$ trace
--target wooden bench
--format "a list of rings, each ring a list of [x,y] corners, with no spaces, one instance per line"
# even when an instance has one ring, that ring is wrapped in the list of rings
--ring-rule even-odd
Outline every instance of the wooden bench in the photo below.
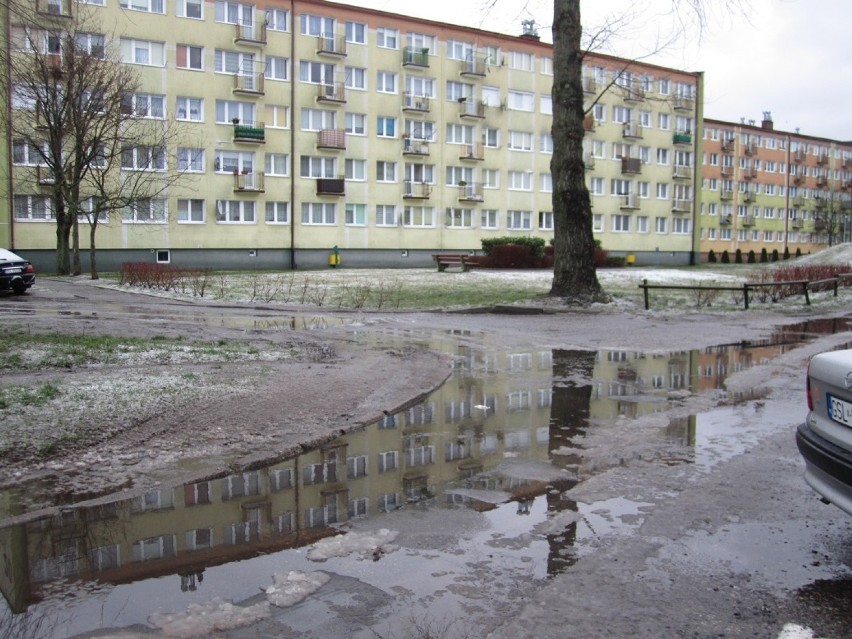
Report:
[[[474,265],[467,255],[461,254],[433,254],[432,256],[436,263],[439,272],[444,272],[449,267],[460,267],[461,271],[465,272],[469,270],[470,267]]]

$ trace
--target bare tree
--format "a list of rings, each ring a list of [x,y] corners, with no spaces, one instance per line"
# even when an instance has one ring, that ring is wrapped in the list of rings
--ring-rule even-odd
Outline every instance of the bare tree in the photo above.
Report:
[[[68,0],[13,1],[9,6],[11,33],[9,45],[0,55],[9,69],[8,78],[12,104],[6,124],[12,135],[14,152],[26,155],[37,167],[37,172],[16,172],[16,188],[25,187],[28,181],[47,189],[56,226],[56,267],[59,274],[81,273],[78,221],[89,221],[92,277],[97,279],[95,237],[98,224],[111,213],[139,203],[149,203],[182,176],[180,170],[167,171],[167,141],[176,137],[163,113],[159,121],[151,111],[141,112],[134,99],[141,85],[134,69],[122,63],[120,54],[85,5]]]

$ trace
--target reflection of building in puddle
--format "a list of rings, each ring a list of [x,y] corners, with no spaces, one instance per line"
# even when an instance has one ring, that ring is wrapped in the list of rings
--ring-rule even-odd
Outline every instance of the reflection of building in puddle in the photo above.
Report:
[[[652,354],[624,351],[596,352],[572,350],[510,351],[475,349],[465,345],[456,349],[455,376],[425,401],[384,417],[378,422],[295,457],[210,476],[181,485],[162,486],[126,500],[104,499],[61,509],[59,513],[0,528],[0,544],[7,569],[0,573],[0,589],[15,612],[44,596],[45,585],[63,578],[92,579],[107,583],[122,583],[162,575],[180,575],[180,589],[202,589],[201,576],[207,567],[309,544],[337,531],[336,525],[354,518],[370,517],[411,504],[473,508],[484,513],[505,502],[517,502],[517,516],[526,516],[535,500],[545,496],[548,512],[575,511],[577,505],[558,496],[572,484],[564,470],[583,463],[583,439],[592,423],[664,410],[671,393],[719,388],[726,372],[777,356],[786,346],[775,344],[746,349],[732,346],[698,352]],[[557,571],[569,561],[577,531],[575,526],[547,537],[553,548],[549,570]],[[664,437],[690,445],[694,442],[694,421],[671,422]]]

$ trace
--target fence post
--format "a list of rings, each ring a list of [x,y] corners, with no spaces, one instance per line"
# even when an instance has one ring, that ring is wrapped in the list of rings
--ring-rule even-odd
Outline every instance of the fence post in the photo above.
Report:
[[[810,305],[809,294],[808,290],[809,286],[809,282],[807,281],[803,281],[803,292],[805,297],[806,303],[806,305]]]
[[[749,309],[749,287],[747,282],[743,284],[744,304],[744,309],[747,310]]]
[[[649,299],[648,290],[647,279],[643,279],[643,283],[642,285],[644,293],[644,302],[645,310],[649,310]]]
[[[834,297],[838,297],[838,290],[840,278],[840,276],[836,274],[834,277],[833,289],[833,293]]]

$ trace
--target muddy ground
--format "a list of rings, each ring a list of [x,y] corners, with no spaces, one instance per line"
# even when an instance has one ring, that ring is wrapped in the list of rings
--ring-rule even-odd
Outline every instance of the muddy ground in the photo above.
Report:
[[[226,467],[237,468],[327,440],[371,422],[423,397],[452,374],[452,358],[429,349],[427,334],[487,334],[489,340],[509,348],[557,348],[655,350],[666,352],[767,337],[777,325],[794,322],[825,311],[694,313],[659,313],[603,306],[585,310],[528,309],[523,313],[351,313],[314,309],[261,306],[226,306],[205,302],[179,301],[103,288],[90,280],[40,280],[28,295],[0,299],[2,320],[30,332],[157,337],[250,342],[260,353],[277,352],[276,359],[223,362],[139,363],[132,360],[120,365],[13,372],[3,375],[0,385],[38,385],[50,380],[96,387],[113,400],[93,407],[67,399],[16,427],[37,441],[15,447],[3,461],[2,484],[17,483],[41,476],[62,490],[62,500],[96,496],[120,488],[141,487],[160,478],[176,479]],[[38,437],[55,438],[55,428],[73,428],[75,435],[48,449],[39,446]],[[16,426],[15,416],[6,416],[1,438]],[[115,388],[115,379],[128,383]]]

